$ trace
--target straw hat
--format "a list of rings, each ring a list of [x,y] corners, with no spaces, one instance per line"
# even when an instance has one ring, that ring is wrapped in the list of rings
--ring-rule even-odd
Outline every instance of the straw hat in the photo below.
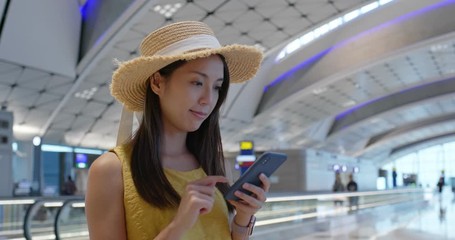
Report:
[[[205,23],[193,21],[184,21],[165,26],[151,33],[144,38],[140,46],[140,50],[141,56],[131,60],[121,63],[114,73],[111,86],[111,94],[127,108],[131,111],[143,111],[144,100],[149,76],[156,72],[167,65],[178,60],[189,60],[206,57],[215,54],[220,54],[224,56],[229,70],[231,83],[240,83],[249,80],[255,75],[259,68],[262,60],[262,52],[257,48],[253,46],[234,44],[233,45],[221,46],[214,33]]]

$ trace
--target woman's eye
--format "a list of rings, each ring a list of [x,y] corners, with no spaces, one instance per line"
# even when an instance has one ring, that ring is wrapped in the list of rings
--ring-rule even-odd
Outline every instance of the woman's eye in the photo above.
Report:
[[[217,91],[221,90],[222,86],[215,86],[215,90],[219,90]]]
[[[200,81],[193,81],[192,84],[197,86],[201,86],[204,84]]]

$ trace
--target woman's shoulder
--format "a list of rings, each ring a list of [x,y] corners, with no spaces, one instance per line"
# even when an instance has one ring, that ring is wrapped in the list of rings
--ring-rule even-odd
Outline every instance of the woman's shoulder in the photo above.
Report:
[[[115,153],[111,152],[106,152],[96,159],[92,164],[89,169],[89,175],[99,177],[102,179],[109,179],[113,180],[118,179],[118,176],[121,176],[122,165],[118,157]]]
[[[91,238],[102,239],[121,239],[117,236],[124,236],[126,235],[124,227],[125,223],[123,218],[124,214],[123,199],[123,188],[122,165],[115,153],[111,152],[106,152],[96,159],[90,167],[89,171],[86,196],[85,200],[86,204],[86,214]]]

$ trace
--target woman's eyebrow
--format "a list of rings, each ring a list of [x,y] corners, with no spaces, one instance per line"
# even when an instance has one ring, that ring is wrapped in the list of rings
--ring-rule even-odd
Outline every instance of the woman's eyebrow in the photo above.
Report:
[[[209,78],[208,75],[202,72],[201,72],[194,70],[190,70],[191,73],[194,73],[200,75],[204,78],[207,79]],[[224,81],[224,78],[222,77],[218,79],[216,80],[218,81]]]

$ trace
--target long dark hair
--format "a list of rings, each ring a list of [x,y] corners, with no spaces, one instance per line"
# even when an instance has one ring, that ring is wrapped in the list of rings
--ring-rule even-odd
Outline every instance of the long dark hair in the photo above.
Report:
[[[140,196],[147,202],[154,206],[162,208],[175,207],[179,205],[180,197],[166,177],[161,162],[161,149],[163,130],[162,115],[160,105],[159,98],[148,86],[147,88],[143,118],[141,123],[135,135],[130,142],[133,146],[131,160],[131,173],[136,188]],[[188,133],[186,141],[186,145],[188,149],[195,157],[207,175],[220,175],[225,176],[224,158],[219,125],[219,109],[226,98],[229,87],[229,71],[223,55],[219,55],[224,65],[224,78],[216,105],[208,118],[203,122],[198,130]],[[159,71],[160,75],[168,79],[174,71],[187,62],[180,60],[166,66]],[[229,185],[226,183],[218,183],[217,187],[223,194],[227,192]],[[228,209],[232,213],[233,207],[227,202]]]

